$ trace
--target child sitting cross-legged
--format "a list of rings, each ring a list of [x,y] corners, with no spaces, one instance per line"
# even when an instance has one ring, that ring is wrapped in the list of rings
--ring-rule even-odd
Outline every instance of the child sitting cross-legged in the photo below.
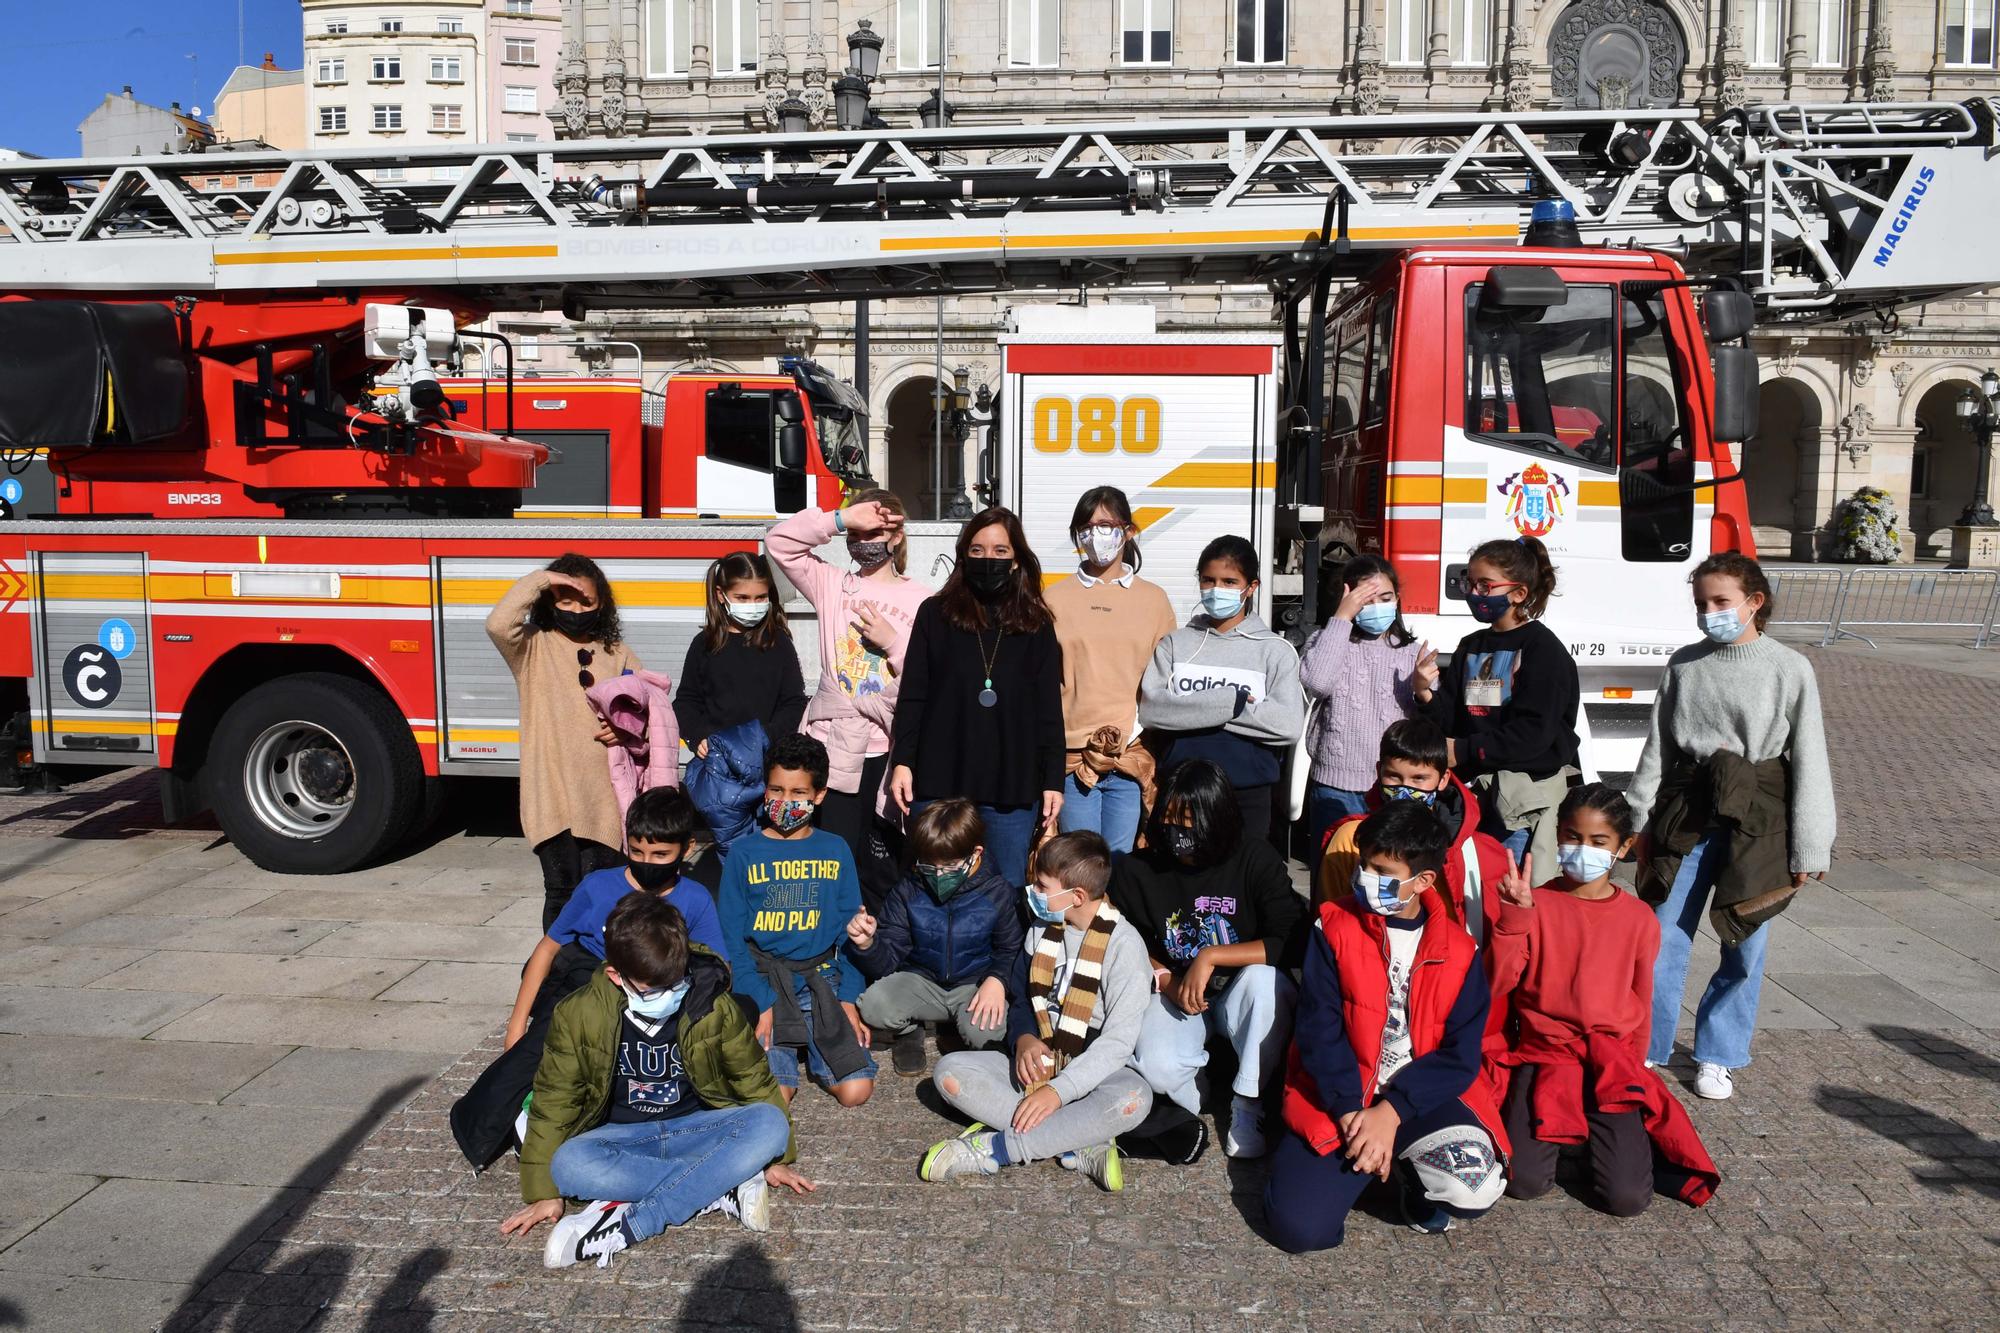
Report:
[[[1268,1224],[1275,1242],[1292,1253],[1332,1248],[1342,1243],[1346,1216],[1371,1182],[1393,1179],[1404,1219],[1419,1231],[1439,1232],[1491,1208],[1504,1190],[1501,1157],[1508,1145],[1495,1101],[1482,1075],[1480,1049],[1490,1005],[1475,942],[1448,914],[1439,890],[1449,835],[1434,811],[1418,802],[1395,802],[1369,814],[1356,831],[1360,858],[1349,897],[1322,905],[1307,951],[1284,1103],[1287,1132],[1274,1151],[1265,1199]]]
[[[788,1111],[747,1018],[730,996],[728,967],[712,950],[690,940],[678,909],[649,894],[629,894],[612,910],[603,934],[607,960],[587,987],[557,1005],[534,1088],[519,1173],[525,1205],[502,1223],[503,1234],[526,1234],[545,1221],[556,1223],[544,1247],[544,1265],[561,1269],[589,1259],[608,1267],[611,1256],[719,1204],[752,1230],[768,1230],[770,1185],[807,1193],[815,1186],[787,1165],[793,1158]],[[564,1218],[564,1197],[589,1200],[580,1212]]]
[[[919,1166],[922,1179],[934,1182],[1052,1158],[1114,1192],[1123,1189],[1123,1168],[1114,1138],[1144,1122],[1152,1102],[1151,1089],[1129,1062],[1152,995],[1145,942],[1105,898],[1111,872],[1109,848],[1100,834],[1079,830],[1044,842],[1032,862],[1028,903],[1041,928],[1029,932],[1011,984],[1007,1051],[958,1051],[940,1057],[933,1078],[940,1095],[975,1122],[957,1137],[932,1146]]]
[[[1008,998],[1006,980],[1021,952],[1024,932],[1018,887],[1008,885],[989,865],[984,848],[984,824],[971,800],[953,797],[927,805],[911,822],[908,837],[914,864],[886,898],[879,919],[864,912],[848,924],[850,958],[872,983],[860,996],[858,1008],[870,1030],[894,1034],[892,1064],[898,1075],[920,1076],[926,1067],[923,1022],[954,1024],[965,1048],[977,1049],[998,1044],[1004,1036]]]

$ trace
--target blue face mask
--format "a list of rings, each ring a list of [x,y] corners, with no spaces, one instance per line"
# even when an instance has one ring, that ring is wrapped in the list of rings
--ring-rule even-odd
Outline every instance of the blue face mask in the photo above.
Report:
[[[1038,920],[1046,924],[1064,924],[1065,914],[1052,908],[1046,895],[1037,886],[1031,885],[1026,888],[1027,899],[1030,912]]]
[[[1508,594],[1495,594],[1481,595],[1468,593],[1465,599],[1474,619],[1485,624],[1495,623],[1506,613],[1512,602]]]
[[[1370,603],[1360,608],[1355,615],[1354,624],[1366,634],[1379,635],[1387,631],[1395,621],[1399,609],[1397,601]]]
[[[621,982],[626,998],[626,1010],[634,1017],[650,1023],[657,1023],[676,1014],[680,1008],[690,988],[688,980],[684,978],[678,985],[643,997]]]
[[[1572,883],[1586,884],[1608,875],[1615,864],[1616,856],[1612,850],[1581,844],[1559,844],[1557,851],[1558,867]]]
[[[1733,643],[1744,631],[1737,609],[1732,607],[1720,611],[1698,614],[1698,622],[1702,632],[1710,641],[1719,644]]]
[[[1379,789],[1385,802],[1412,801],[1434,806],[1439,796],[1439,789],[1426,790],[1408,786],[1398,786],[1394,787],[1383,785]]]
[[[1371,871],[1364,866],[1354,870],[1353,891],[1358,904],[1368,911],[1385,916],[1398,914],[1415,894],[1415,889],[1407,897],[1400,892],[1402,885],[1415,883],[1417,876],[1401,880]]]
[[[1242,590],[1220,587],[1202,590],[1201,603],[1206,614],[1211,618],[1218,621],[1231,619],[1242,610],[1244,598]]]

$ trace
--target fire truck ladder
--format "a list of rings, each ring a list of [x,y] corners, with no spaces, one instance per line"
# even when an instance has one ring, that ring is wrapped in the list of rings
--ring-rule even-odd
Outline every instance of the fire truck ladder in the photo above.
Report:
[[[740,306],[1119,283],[1291,285],[1316,266],[1357,274],[1383,252],[1421,244],[1516,244],[1538,199],[1568,203],[1586,241],[1673,250],[1698,274],[1738,276],[1772,319],[1828,319],[2000,284],[2000,258],[1981,233],[2000,206],[1994,111],[1974,103],[1771,105],[1702,120],[1694,109],[1169,121],[775,135],[752,134],[513,145],[0,163],[0,292],[201,293],[448,287],[503,308]]]

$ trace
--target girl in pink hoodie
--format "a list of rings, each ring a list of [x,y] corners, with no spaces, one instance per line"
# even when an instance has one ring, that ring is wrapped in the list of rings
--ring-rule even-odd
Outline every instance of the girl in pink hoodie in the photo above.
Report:
[[[916,610],[935,590],[907,576],[906,508],[893,492],[871,488],[855,494],[844,509],[830,513],[816,508],[804,510],[772,528],[767,536],[767,553],[816,610],[821,673],[800,729],[826,745],[830,760],[829,793],[819,812],[819,826],[842,837],[853,851],[868,909],[875,913],[896,877],[893,867],[877,864],[869,838],[887,773],[890,706]],[[816,555],[817,547],[844,535],[854,571],[837,569]]]

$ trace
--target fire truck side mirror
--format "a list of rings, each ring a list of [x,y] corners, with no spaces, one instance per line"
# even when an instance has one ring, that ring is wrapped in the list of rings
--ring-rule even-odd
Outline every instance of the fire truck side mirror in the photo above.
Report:
[[[1716,290],[1707,294],[1702,303],[1703,325],[1710,342],[1714,344],[1733,342],[1747,335],[1754,328],[1755,318],[1754,303],[1748,293],[1731,290]]]
[[[1713,436],[1717,442],[1736,444],[1746,443],[1757,434],[1759,423],[1759,375],[1757,357],[1748,348],[1718,345],[1712,349],[1714,392]]]
[[[1560,276],[1551,268],[1541,266],[1496,265],[1489,270],[1480,297],[1482,310],[1512,313],[1535,313],[1567,303],[1567,288]]]
[[[774,395],[773,404],[776,415],[781,422],[790,423],[802,422],[805,416],[804,407],[798,395],[790,392],[780,392]]]
[[[807,468],[807,439],[805,427],[797,422],[787,422],[780,426],[777,439],[778,447],[778,463],[781,470],[801,472]]]

